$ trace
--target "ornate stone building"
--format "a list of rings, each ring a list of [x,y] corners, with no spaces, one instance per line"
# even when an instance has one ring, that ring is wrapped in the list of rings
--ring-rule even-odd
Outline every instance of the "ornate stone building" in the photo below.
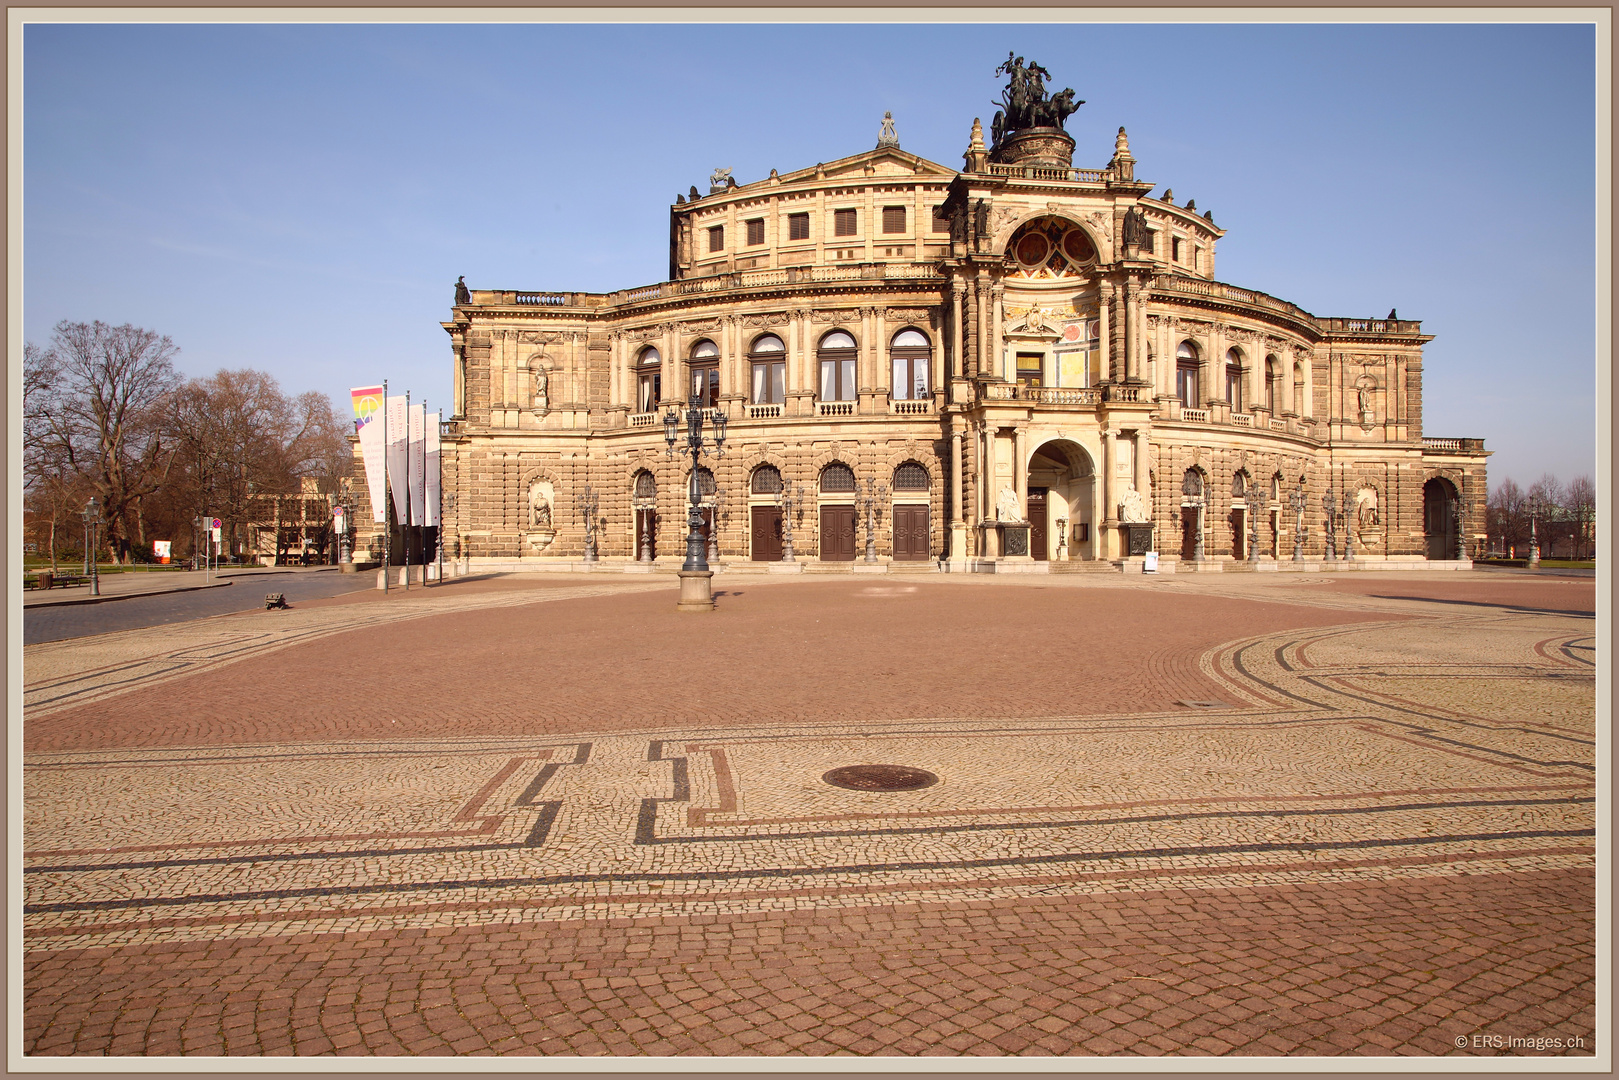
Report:
[[[683,556],[689,458],[665,455],[664,412],[697,406],[728,418],[726,453],[708,457],[699,481],[705,524],[721,562],[782,560],[785,539],[800,562],[849,562],[874,549],[879,561],[986,570],[1135,566],[1150,544],[1167,569],[1345,559],[1409,563],[1466,558],[1484,533],[1485,455],[1481,439],[1425,438],[1422,423],[1423,328],[1414,320],[1317,317],[1284,300],[1218,281],[1213,216],[1139,178],[1123,127],[1105,166],[1076,169],[1063,120],[1078,107],[1070,90],[1047,97],[1041,68],[1009,59],[1006,103],[988,144],[976,119],[959,172],[902,150],[888,121],[875,150],[741,185],[723,170],[671,206],[669,281],[603,294],[459,288],[447,331],[455,353],[454,417],[444,428],[445,555],[475,566],[574,563],[586,550],[585,506],[594,505],[594,542],[603,563],[676,562]]]

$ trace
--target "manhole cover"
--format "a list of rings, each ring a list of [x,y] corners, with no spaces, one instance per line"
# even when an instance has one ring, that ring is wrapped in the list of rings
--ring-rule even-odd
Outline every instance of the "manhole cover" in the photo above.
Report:
[[[823,781],[833,786],[857,791],[895,791],[920,789],[936,784],[940,780],[935,774],[921,769],[896,765],[853,765],[833,769],[822,776]]]

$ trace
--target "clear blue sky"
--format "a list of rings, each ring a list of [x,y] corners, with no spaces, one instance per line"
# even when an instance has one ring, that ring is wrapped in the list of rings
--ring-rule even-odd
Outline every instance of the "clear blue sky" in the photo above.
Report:
[[[287,391],[324,390],[343,408],[348,387],[380,379],[447,408],[452,358],[444,330],[457,274],[475,288],[603,291],[659,281],[667,274],[667,204],[724,165],[743,183],[872,148],[889,109],[904,149],[957,168],[975,115],[988,122],[1001,84],[992,71],[1010,49],[1039,62],[1088,103],[1068,122],[1079,166],[1105,165],[1118,127],[1127,126],[1139,176],[1195,200],[1229,233],[1218,247],[1218,278],[1287,299],[1318,315],[1420,318],[1437,339],[1426,348],[1426,433],[1487,439],[1492,481],[1595,473],[1595,35],[1591,26],[742,25],[519,26],[28,26],[25,32],[25,336],[42,344],[58,319],[130,322],[173,336],[187,374],[250,366],[273,372]]]

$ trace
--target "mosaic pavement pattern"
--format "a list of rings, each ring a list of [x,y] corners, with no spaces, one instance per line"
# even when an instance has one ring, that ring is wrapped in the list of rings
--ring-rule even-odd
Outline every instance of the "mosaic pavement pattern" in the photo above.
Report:
[[[26,1050],[36,1053],[1079,1054],[1137,1053],[1590,1054],[1595,1050],[1591,908],[1595,804],[1592,620],[1512,609],[1425,606],[1420,618],[1270,634],[1226,643],[1197,661],[1221,693],[1164,713],[623,732],[551,738],[472,738],[31,753],[25,761]],[[940,777],[920,790],[859,792],[825,782],[827,771],[852,764],[908,765]],[[123,971],[142,975],[117,995],[85,990]],[[1566,1047],[1492,1045],[1477,1038],[1569,1039]],[[1386,603],[1336,595],[1328,605]]]

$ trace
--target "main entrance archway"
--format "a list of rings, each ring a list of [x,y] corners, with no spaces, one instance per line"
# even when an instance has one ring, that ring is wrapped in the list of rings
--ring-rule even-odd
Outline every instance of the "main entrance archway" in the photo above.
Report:
[[[1037,560],[1084,560],[1097,558],[1095,473],[1091,457],[1082,446],[1069,440],[1059,439],[1045,442],[1035,449],[1029,460],[1027,476],[1028,512],[1031,523],[1031,555]]]
[[[1436,477],[1427,481],[1424,486],[1424,513],[1426,556],[1428,560],[1452,560],[1457,558],[1459,497],[1454,486],[1447,479]]]

